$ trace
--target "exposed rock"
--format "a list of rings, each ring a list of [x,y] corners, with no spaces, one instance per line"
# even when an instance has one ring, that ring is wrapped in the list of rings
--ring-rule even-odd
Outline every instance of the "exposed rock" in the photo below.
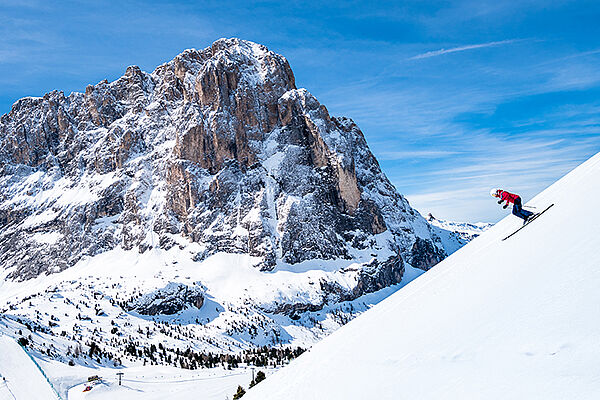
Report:
[[[350,119],[333,117],[308,91],[296,87],[293,74],[286,59],[260,45],[237,39],[222,39],[203,50],[187,50],[149,74],[132,65],[120,79],[88,86],[84,93],[51,92],[40,98],[21,98],[0,121],[0,266],[10,269],[10,278],[22,280],[66,269],[82,259],[116,247],[143,252],[158,246],[167,250],[183,240],[199,244],[195,259],[199,261],[217,252],[244,253],[255,257],[257,269],[272,270],[278,261],[291,264],[312,260],[348,259],[365,266],[361,293],[398,282],[402,274],[402,259],[417,268],[428,269],[447,254],[436,232],[415,212],[384,175],[358,127]],[[41,243],[31,238],[35,234],[57,233],[63,240]],[[370,268],[377,264],[379,278],[368,280]],[[385,267],[392,256],[396,259],[394,268]]]
[[[353,289],[353,297],[356,298],[367,293],[372,293],[394,284],[400,283],[404,274],[405,269],[403,261],[400,256],[393,256],[382,262],[375,260],[365,266],[360,272],[357,286]]]
[[[291,319],[296,320],[300,318],[300,315],[306,312],[313,312],[322,310],[324,303],[317,304],[305,303],[283,303],[273,309],[267,309],[266,311],[278,314],[288,315]]]
[[[409,257],[408,256],[409,261],[413,267],[425,270],[429,269],[446,257],[445,253],[436,247],[430,242],[417,237],[412,247]]]
[[[363,295],[375,292],[391,285],[396,284],[401,282],[405,269],[401,256],[393,256],[382,263],[375,259],[357,269],[348,268],[344,273],[350,273],[357,272],[356,285],[351,289],[342,287],[339,283],[321,279],[319,283],[323,295],[319,302],[315,303],[304,302],[292,303],[281,303],[274,307],[265,309],[265,311],[287,315],[296,320],[303,313],[309,311],[317,311],[322,310],[325,305],[354,300]]]
[[[127,303],[126,308],[129,311],[134,311],[143,315],[170,315],[175,314],[189,307],[193,307],[200,309],[204,303],[204,293],[200,288],[193,286],[189,286],[179,283],[171,282],[164,287],[143,295],[140,297]]]

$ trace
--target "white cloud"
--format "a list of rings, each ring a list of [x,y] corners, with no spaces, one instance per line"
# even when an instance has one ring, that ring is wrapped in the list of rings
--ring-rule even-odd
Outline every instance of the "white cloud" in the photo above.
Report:
[[[489,197],[489,188],[494,187],[502,187],[520,194],[527,201],[539,192],[585,160],[589,156],[594,154],[593,143],[581,144],[582,148],[578,148],[577,143],[556,147],[557,142],[529,143],[525,141],[518,144],[504,144],[505,154],[501,154],[491,151],[486,151],[485,157],[470,158],[465,166],[452,166],[453,162],[448,162],[447,167],[414,176],[412,182],[407,182],[401,178],[396,183],[402,193],[404,192],[411,205],[423,213],[431,212],[439,217],[471,222],[484,221],[492,222],[506,215],[507,211],[500,208]],[[402,190],[402,186],[406,186],[406,190]]]
[[[442,55],[450,53],[459,52],[476,49],[496,46],[513,43],[520,40],[503,40],[501,41],[497,41],[485,43],[469,45],[461,46],[448,49],[442,49],[419,54],[408,59],[413,60],[428,58]]]
[[[394,160],[417,159],[434,159],[446,157],[459,154],[460,153],[452,151],[434,150],[418,150],[412,151],[409,150],[405,151],[384,151],[378,153],[378,160]]]

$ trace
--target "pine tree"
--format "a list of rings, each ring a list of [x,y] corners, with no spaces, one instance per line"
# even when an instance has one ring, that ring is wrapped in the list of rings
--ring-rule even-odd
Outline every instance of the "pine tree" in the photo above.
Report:
[[[241,398],[246,392],[243,388],[244,387],[238,386],[236,394],[233,396],[233,400],[237,400]]]
[[[255,384],[257,384],[267,378],[264,372],[262,371],[258,371],[256,375],[255,382]]]

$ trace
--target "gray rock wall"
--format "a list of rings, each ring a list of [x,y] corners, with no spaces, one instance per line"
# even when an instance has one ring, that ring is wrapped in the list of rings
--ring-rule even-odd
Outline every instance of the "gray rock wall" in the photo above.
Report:
[[[438,237],[385,177],[358,127],[350,119],[333,117],[309,92],[295,87],[294,75],[286,59],[260,45],[237,39],[222,39],[203,50],[187,50],[149,74],[133,66],[114,82],[103,81],[87,87],[84,93],[51,92],[40,98],[25,98],[17,101],[10,112],[0,118],[0,266],[11,271],[11,279],[23,280],[69,268],[85,257],[118,247],[143,252],[154,247],[168,248],[182,244],[178,237],[202,245],[194,259],[201,260],[219,251],[250,254],[260,260],[255,267],[265,270],[273,269],[279,261],[292,264],[312,260],[341,258],[365,263],[365,271],[354,296],[400,282],[406,261],[421,270],[430,268],[447,254]]]

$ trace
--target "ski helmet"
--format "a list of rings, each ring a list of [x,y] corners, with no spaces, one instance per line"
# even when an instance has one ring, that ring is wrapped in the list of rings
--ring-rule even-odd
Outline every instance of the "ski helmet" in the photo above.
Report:
[[[499,196],[499,192],[502,190],[498,188],[494,188],[490,190],[490,195],[493,197],[497,197]]]

